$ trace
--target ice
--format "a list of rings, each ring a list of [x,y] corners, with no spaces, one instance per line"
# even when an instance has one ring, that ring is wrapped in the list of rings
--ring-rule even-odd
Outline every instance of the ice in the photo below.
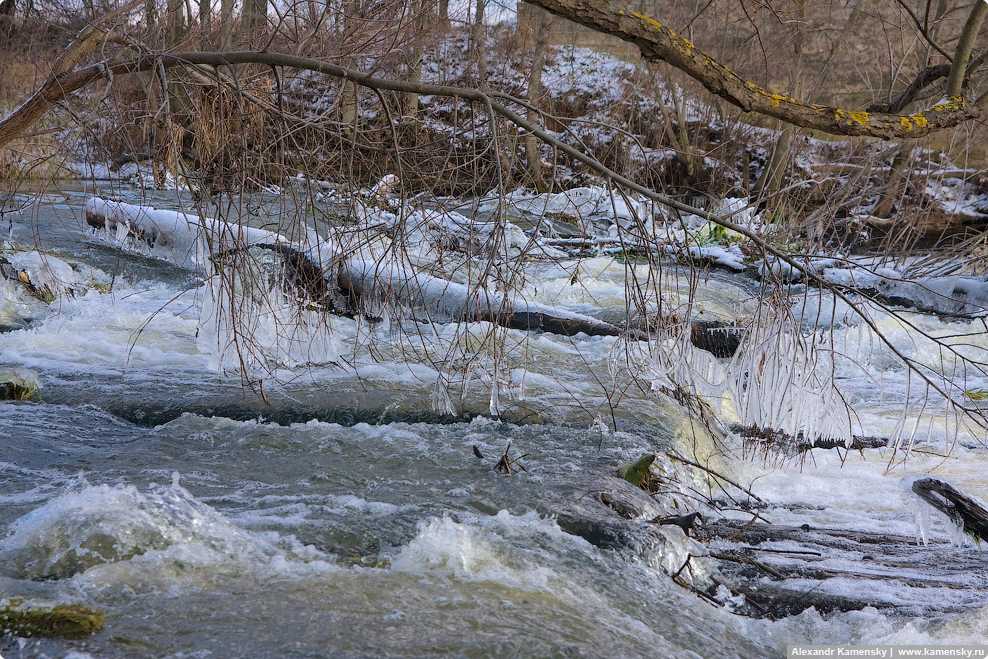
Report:
[[[257,243],[287,243],[285,238],[273,232],[215,220],[175,211],[157,210],[150,206],[138,206],[94,197],[88,200],[85,207],[88,223],[120,245],[132,248],[188,269],[210,271],[209,257],[230,248]]]
[[[26,252],[17,252],[11,253],[6,257],[14,267],[27,273],[29,280],[35,287],[40,289],[46,287],[54,294],[59,295],[78,292],[84,295],[85,287],[77,282],[75,274],[71,265],[64,261],[48,254],[43,254],[36,250]]]

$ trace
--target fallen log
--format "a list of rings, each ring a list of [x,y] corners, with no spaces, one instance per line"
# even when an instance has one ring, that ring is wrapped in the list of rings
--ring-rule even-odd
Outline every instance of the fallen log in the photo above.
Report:
[[[703,321],[695,320],[692,322],[690,339],[693,346],[711,353],[718,358],[733,358],[741,344],[744,334],[744,329],[735,325],[720,321]]]
[[[961,492],[948,483],[932,477],[914,480],[910,488],[915,494],[932,507],[945,515],[967,534],[972,536],[979,541],[984,537],[988,536],[988,510],[979,502]]]
[[[850,445],[846,444],[844,440],[828,437],[818,437],[811,441],[807,440],[801,432],[794,437],[787,433],[770,428],[766,428],[755,425],[743,426],[739,424],[733,424],[728,428],[744,440],[764,442],[781,451],[792,451],[799,453],[816,448],[822,449],[847,448],[853,450],[862,450],[868,448],[880,448],[888,446],[888,438],[858,435],[853,435]]]
[[[757,522],[750,525],[742,521],[722,519],[706,523],[704,529],[711,537],[734,540],[755,546],[767,541],[795,541],[799,542],[814,541],[819,542],[819,538],[823,536],[838,540],[845,540],[867,545],[916,545],[915,537],[840,529],[818,528],[807,525],[797,527]]]
[[[623,328],[593,318],[524,299],[495,293],[480,285],[467,286],[418,271],[409,264],[392,260],[376,261],[340,258],[323,243],[310,238],[310,245],[297,244],[276,233],[189,214],[92,198],[85,204],[86,223],[117,243],[138,247],[151,256],[172,262],[180,266],[212,274],[217,266],[240,268],[246,280],[256,269],[254,261],[244,258],[252,251],[263,250],[278,258],[277,272],[273,273],[306,300],[321,304],[336,290],[351,303],[347,312],[326,304],[326,311],[348,313],[378,309],[383,305],[393,308],[408,308],[414,319],[432,323],[485,321],[509,328],[525,331],[540,331],[568,336],[584,333],[590,336],[628,336],[634,340],[647,340],[648,334]]]
[[[892,604],[875,599],[817,592],[812,590],[801,592],[787,589],[764,581],[755,586],[740,584],[731,584],[732,590],[743,595],[750,610],[742,609],[738,612],[757,618],[766,618],[774,620],[799,614],[808,609],[813,608],[823,615],[835,611],[845,612],[861,610],[867,607],[880,608],[892,608]]]

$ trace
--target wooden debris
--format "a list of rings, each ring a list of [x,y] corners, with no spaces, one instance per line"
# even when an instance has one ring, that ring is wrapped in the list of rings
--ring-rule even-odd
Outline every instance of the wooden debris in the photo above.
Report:
[[[720,321],[692,321],[690,338],[693,346],[711,353],[718,358],[732,358],[740,346],[744,333],[744,329],[732,324]]]
[[[697,519],[703,521],[702,515],[698,512],[693,512],[688,514],[679,516],[669,516],[653,518],[650,522],[661,525],[672,525],[679,526],[688,538],[690,535],[690,531],[693,530]]]
[[[504,452],[499,460],[495,465],[495,470],[501,473],[513,474],[516,469],[527,473],[527,469],[518,461],[525,455],[520,456],[517,458],[511,458],[509,454],[511,446],[511,442],[509,442]]]
[[[775,541],[792,540],[797,542],[818,539],[822,536],[835,539],[846,540],[861,544],[879,545],[884,544],[916,545],[915,537],[839,529],[819,528],[804,525],[800,527],[763,523],[755,523],[721,519],[709,522],[705,526],[705,530],[711,537],[730,539],[756,545],[766,541]]]
[[[915,537],[828,528],[799,527],[732,520],[706,521],[703,529],[712,539],[710,556],[719,561],[724,586],[736,594],[744,595],[746,604],[734,612],[760,617],[778,618],[799,613],[811,607],[821,612],[858,610],[868,606],[895,610],[912,616],[921,615],[926,617],[981,608],[985,602],[988,580],[983,553],[967,547],[953,546],[940,539],[927,546],[917,544]],[[725,540],[733,542],[732,537],[738,540],[733,546],[725,547]]]

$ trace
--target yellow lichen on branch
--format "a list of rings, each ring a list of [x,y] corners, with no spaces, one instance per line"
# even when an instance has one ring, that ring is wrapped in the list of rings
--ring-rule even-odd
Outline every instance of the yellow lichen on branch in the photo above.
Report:
[[[906,115],[811,105],[764,89],[753,82],[744,79],[695,46],[691,41],[680,36],[654,19],[644,15],[615,8],[604,0],[528,0],[533,4],[600,32],[616,36],[637,46],[645,59],[666,62],[686,73],[701,83],[710,91],[745,111],[777,118],[793,125],[837,135],[866,136],[890,139],[908,136],[914,138],[955,126],[980,116],[979,108],[966,104],[961,96],[952,96],[925,113]]]

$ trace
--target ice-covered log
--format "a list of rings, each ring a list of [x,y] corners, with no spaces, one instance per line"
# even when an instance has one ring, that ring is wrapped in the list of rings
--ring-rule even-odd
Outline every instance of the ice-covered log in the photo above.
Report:
[[[470,287],[418,271],[408,263],[337,258],[326,243],[310,246],[301,246],[276,233],[174,211],[93,198],[86,202],[86,222],[119,244],[135,247],[154,257],[170,261],[181,267],[212,272],[215,265],[238,265],[238,256],[264,254],[280,257],[282,272],[276,274],[318,303],[337,288],[355,305],[374,316],[383,304],[411,309],[414,319],[432,322],[458,322],[485,321],[518,330],[537,330],[569,336],[581,333],[598,336],[618,336],[625,333],[622,328],[596,319],[523,299],[495,293],[481,286]],[[314,281],[314,272],[321,272],[328,281],[328,288]]]
[[[85,202],[86,223],[96,230],[105,232],[106,237],[121,245],[137,249],[151,256],[172,262],[181,267],[197,270],[211,270],[208,256],[225,250],[257,243],[275,244],[289,242],[278,233],[171,210],[159,210],[149,206],[141,206],[94,197]]]
[[[558,309],[520,298],[512,298],[492,292],[482,287],[470,287],[413,270],[408,265],[357,260],[344,262],[340,267],[338,281],[341,292],[360,302],[368,309],[378,308],[382,304],[397,304],[410,308],[415,319],[431,322],[458,322],[485,321],[518,330],[540,330],[561,335],[572,336],[581,332],[597,336],[619,336],[625,332],[619,327],[587,316]]]

